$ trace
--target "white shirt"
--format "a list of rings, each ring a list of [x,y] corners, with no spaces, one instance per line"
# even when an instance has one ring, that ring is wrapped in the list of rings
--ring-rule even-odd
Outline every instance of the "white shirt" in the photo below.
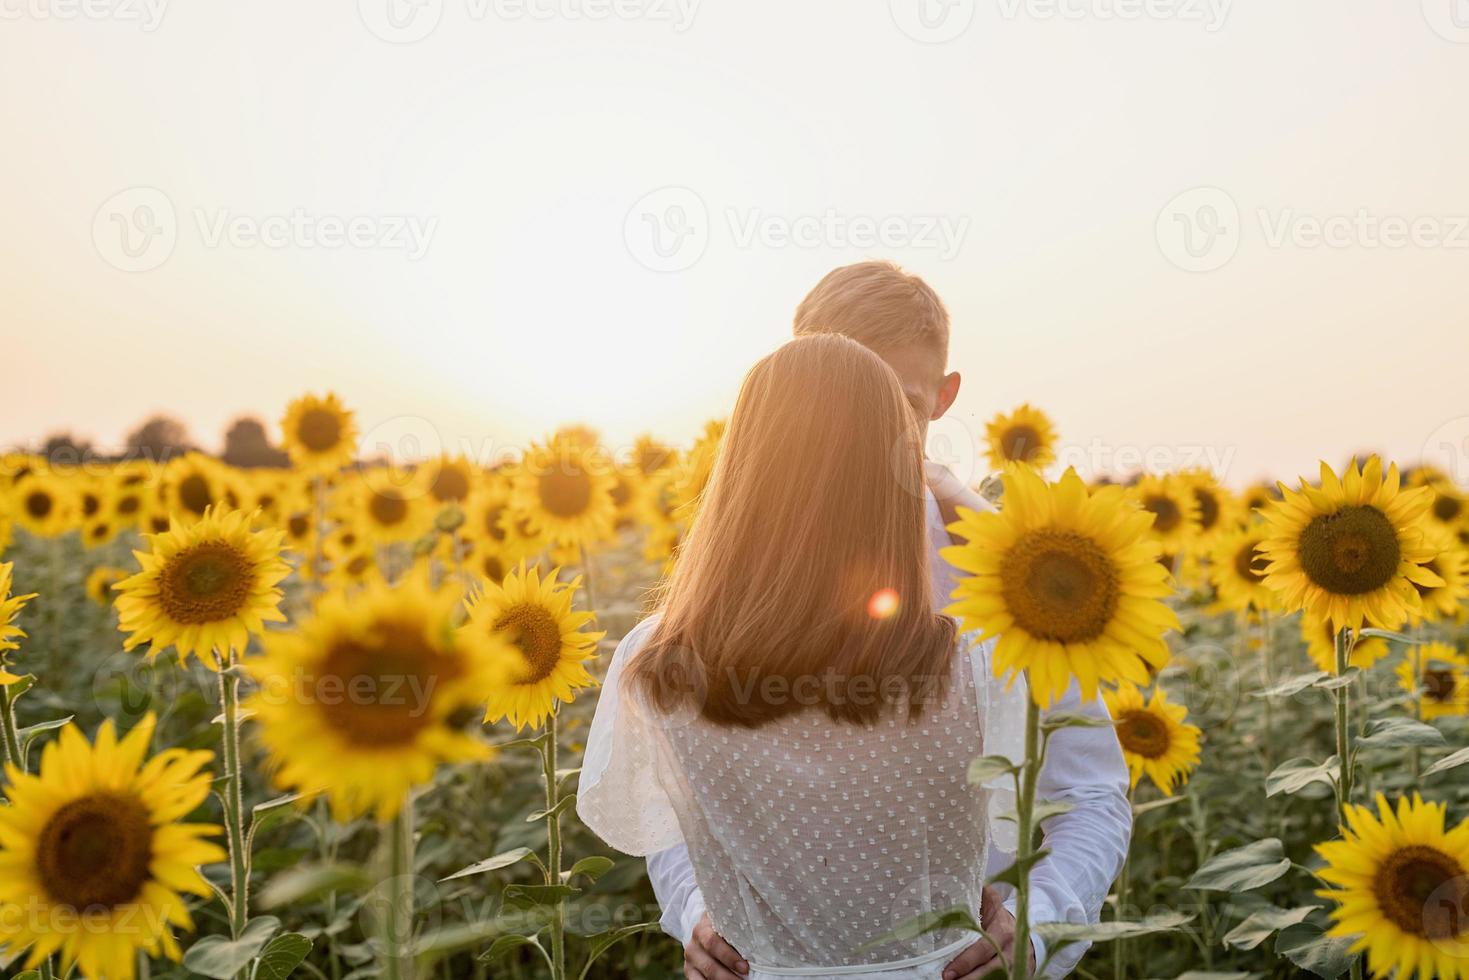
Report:
[[[770,840],[777,832],[767,823],[750,842],[730,838],[740,821],[780,814],[790,787],[775,785],[730,803],[738,821],[700,811],[689,817],[689,801],[718,791],[699,774],[731,750],[710,740],[716,733],[689,734],[697,725],[685,721],[676,740],[615,734],[630,713],[624,704],[619,725],[617,681],[628,648],[638,645],[640,626],[625,638],[609,670],[589,739],[577,808],[586,824],[619,850],[646,854],[650,879],[663,910],[661,928],[685,944],[708,906],[679,820],[696,825],[695,842],[706,879],[718,893],[710,918],[759,975],[763,958],[820,955],[816,947],[845,951],[847,939],[873,927],[871,918],[853,914],[855,905],[826,910],[812,905],[823,892],[833,901],[866,903],[873,895],[851,896],[852,884],[836,889],[819,874],[817,888],[800,892],[801,874],[791,875],[794,891],[767,879],[760,888],[779,892],[796,904],[767,910],[768,894],[752,906],[749,885],[730,886],[750,864],[790,862]],[[1131,830],[1127,771],[1112,729],[1075,727],[1055,732],[1038,783],[1039,798],[1072,803],[1074,809],[1046,820],[1042,828],[1047,855],[1031,872],[1031,921],[1097,922],[1102,904],[1126,856]],[[963,771],[979,744],[1018,760],[1023,711],[1015,702],[1025,695],[1021,682],[1005,695],[989,674],[990,642],[955,660],[976,666],[972,676],[956,689],[960,701],[940,729],[953,729],[968,748],[960,766],[948,748],[924,753],[945,760],[931,774],[939,783],[916,788],[895,776],[881,774],[866,788],[884,798],[865,812],[883,814],[893,807],[922,806],[927,821],[934,799],[953,805],[945,818],[962,828],[989,827],[981,842],[962,845],[931,866],[909,852],[905,882],[945,880],[947,886],[927,895],[930,907],[945,907],[969,900],[978,911],[977,887],[1013,862],[1013,825],[995,819],[1010,794],[964,786]],[[974,938],[948,933],[930,938],[925,948],[910,948],[910,963],[892,962],[882,977],[937,977],[941,966]],[[937,552],[950,543],[938,505],[930,493],[927,503],[935,606],[946,606],[959,574]],[[801,835],[781,837],[801,849],[794,866],[810,856],[804,844],[830,840],[811,831],[810,821],[852,806],[851,801],[817,800],[814,782],[801,787],[807,798],[791,819],[808,821]],[[603,833],[630,801],[650,797],[657,803],[638,806],[639,839],[616,839]],[[1083,956],[1088,944],[1077,943],[1064,948],[1045,968],[1045,976],[1064,977]],[[910,745],[899,729],[889,734],[898,744],[883,747],[891,766],[935,736],[915,733]],[[1101,701],[1083,704],[1074,685],[1053,709],[1107,717]],[[798,722],[794,730],[755,749],[800,753],[803,736]],[[756,771],[738,774],[757,779],[792,779],[782,771],[793,763],[783,757]],[[839,959],[817,960],[808,973],[843,973]],[[670,758],[656,758],[653,744],[680,746]],[[899,908],[909,916],[928,909],[889,902],[883,913]],[[867,837],[854,831],[846,849],[859,853]],[[788,930],[828,928],[838,926],[828,936],[818,931],[803,939]],[[976,700],[980,707],[982,733],[971,728]],[[876,747],[852,743],[840,751],[872,752]],[[1034,939],[1037,963],[1045,962],[1045,945]],[[673,780],[658,777],[659,768],[684,775]],[[674,799],[654,783],[675,783]],[[816,711],[804,724],[819,724],[826,717]],[[988,805],[990,820],[975,817]],[[900,863],[889,862],[893,875],[900,874]],[[891,962],[901,951],[884,950]]]

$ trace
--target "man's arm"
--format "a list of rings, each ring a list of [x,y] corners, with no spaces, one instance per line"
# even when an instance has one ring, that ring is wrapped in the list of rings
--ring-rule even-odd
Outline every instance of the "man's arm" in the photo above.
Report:
[[[681,844],[673,848],[655,853],[647,858],[648,875],[661,908],[660,925],[664,932],[678,939],[685,947],[684,973],[688,980],[740,980],[750,969],[740,954],[715,931],[705,909],[705,901],[697,885],[687,845]]]

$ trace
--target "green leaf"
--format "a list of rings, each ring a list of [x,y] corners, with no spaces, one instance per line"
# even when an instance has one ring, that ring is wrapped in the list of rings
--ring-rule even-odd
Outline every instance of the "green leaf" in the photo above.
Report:
[[[55,719],[27,726],[17,731],[17,738],[23,750],[27,750],[36,739],[45,733],[63,728],[74,719],[75,715],[70,715],[64,718]]]
[[[547,809],[535,810],[526,817],[526,822],[536,822],[547,818],[554,814],[562,814],[575,805],[576,794],[568,794],[560,799],[554,807]]]
[[[373,879],[357,866],[343,864],[328,865],[309,865],[292,869],[272,878],[260,892],[259,903],[263,908],[273,908],[308,900],[333,892],[357,893],[366,892],[374,885]]]
[[[656,931],[659,927],[658,922],[644,922],[597,934],[586,938],[590,943],[587,965],[595,961],[609,948],[627,938],[645,932]]]
[[[286,980],[307,956],[312,948],[312,941],[298,933],[286,933],[272,939],[261,952],[256,964],[252,980]]]
[[[974,759],[970,764],[968,771],[968,782],[972,785],[982,785],[997,777],[1016,772],[1017,768],[1007,757],[1000,755],[987,755]]]
[[[579,874],[587,878],[589,882],[594,882],[604,874],[614,867],[615,861],[603,856],[590,856],[579,860],[567,871],[562,873],[565,881]]]
[[[1075,804],[1066,801],[1056,800],[1037,800],[1033,807],[1032,817],[1034,824],[1038,826],[1041,822],[1049,818],[1070,812],[1075,808]]]
[[[951,929],[962,929],[978,933],[980,928],[969,910],[961,905],[950,908],[924,913],[902,923],[894,930],[858,947],[856,952],[861,952],[894,942],[904,942],[933,932]]]
[[[547,739],[547,732],[542,732],[541,734],[527,738],[518,738],[498,743],[493,743],[493,747],[497,749],[506,749],[520,747],[533,747],[539,750],[543,747]]]
[[[582,890],[565,884],[553,885],[530,885],[515,883],[506,886],[501,899],[505,905],[517,908],[532,908],[536,906],[553,906],[565,899],[581,894]]]
[[[1047,849],[1042,848],[1023,860],[1017,860],[1007,868],[986,882],[986,884],[1006,884],[1012,887],[1018,887],[1019,878],[1022,871],[1026,872],[1050,853]]]
[[[1354,957],[1348,951],[1353,942],[1353,938],[1334,938],[1326,936],[1320,928],[1309,923],[1301,923],[1286,928],[1279,934],[1275,949],[1276,953],[1288,959],[1297,966],[1327,980],[1332,980],[1347,972]]]
[[[1194,915],[1173,911],[1149,915],[1138,921],[1112,921],[1096,923],[1078,923],[1058,922],[1038,923],[1035,927],[1036,932],[1051,950],[1076,942],[1087,942],[1096,943],[1143,936],[1163,932],[1173,931],[1193,920]]]
[[[1323,690],[1331,691],[1348,686],[1355,682],[1361,673],[1360,667],[1349,666],[1345,672],[1339,675],[1330,675],[1313,683],[1312,687]]]
[[[1179,975],[1171,980],[1255,980],[1262,975],[1257,973],[1247,972],[1225,972],[1189,970]]]
[[[1286,909],[1272,906],[1253,912],[1223,937],[1225,944],[1241,950],[1253,950],[1276,931],[1302,922],[1320,907],[1310,906]]]
[[[444,882],[496,870],[510,866],[528,857],[534,856],[534,852],[530,848],[518,847],[461,869],[454,873],[441,879],[440,882]]]
[[[1435,762],[1424,770],[1422,774],[1425,777],[1456,768],[1464,765],[1469,764],[1469,747],[1465,747]]]
[[[1271,687],[1257,692],[1253,692],[1251,696],[1255,698],[1265,698],[1288,697],[1298,693],[1313,685],[1319,681],[1330,676],[1323,672],[1317,671],[1311,673],[1293,676],[1283,679]]]
[[[543,951],[536,936],[528,936],[511,934],[500,936],[493,941],[487,951],[478,958],[482,962],[491,962],[504,956],[515,949],[528,945],[534,946]]]
[[[1266,795],[1271,798],[1281,793],[1294,794],[1316,782],[1331,784],[1339,777],[1340,769],[1339,761],[1335,755],[1320,764],[1308,758],[1294,758],[1283,763],[1267,776],[1266,785]]]
[[[1094,728],[1105,727],[1113,727],[1115,723],[1110,719],[1082,713],[1057,711],[1048,713],[1042,718],[1040,727],[1043,732],[1052,732],[1067,728],[1078,727]]]
[[[280,927],[280,920],[272,916],[261,916],[250,921],[238,940],[232,940],[220,935],[205,936],[194,943],[184,955],[183,964],[192,973],[217,980],[230,980],[253,960]]]
[[[1182,795],[1175,795],[1146,802],[1133,804],[1133,813],[1135,817],[1150,812],[1172,806],[1186,801],[1189,797]]]
[[[1360,631],[1360,635],[1364,637],[1376,637],[1407,644],[1416,644],[1418,641],[1409,636],[1392,631],[1375,628],[1365,628]]]
[[[1260,887],[1281,877],[1291,868],[1291,861],[1285,857],[1281,840],[1274,838],[1268,838],[1218,854],[1198,869],[1185,886],[1189,889],[1231,891],[1244,891]]]
[[[29,970],[16,974],[13,980],[40,980],[40,974],[38,970]]]
[[[1374,720],[1368,725],[1366,734],[1357,740],[1357,745],[1376,748],[1427,747],[1441,746],[1446,743],[1443,734],[1432,726],[1404,716]]]

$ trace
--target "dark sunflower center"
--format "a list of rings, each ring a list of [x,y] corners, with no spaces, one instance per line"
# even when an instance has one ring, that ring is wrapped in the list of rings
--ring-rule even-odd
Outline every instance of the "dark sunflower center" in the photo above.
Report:
[[[1442,939],[1457,935],[1462,928],[1461,910],[1469,899],[1469,876],[1452,857],[1430,846],[1411,845],[1394,850],[1381,864],[1374,878],[1373,891],[1384,916],[1407,933],[1431,939]]]
[[[430,488],[431,495],[439,502],[461,501],[467,496],[470,489],[470,482],[468,474],[463,468],[456,466],[444,466],[439,469]]]
[[[1065,643],[1086,642],[1101,636],[1117,610],[1119,595],[1118,573],[1113,562],[1094,541],[1075,532],[1043,528],[1025,535],[1009,550],[1001,564],[1001,589],[1008,609],[1021,627],[1037,639]]]
[[[116,508],[118,514],[128,516],[135,514],[140,509],[141,501],[137,496],[129,495],[120,498],[117,503]]]
[[[298,539],[306,536],[310,529],[310,517],[304,513],[298,513],[290,516],[287,522],[288,530],[291,536]]]
[[[342,436],[341,420],[336,413],[323,409],[312,409],[303,413],[297,428],[297,436],[301,443],[312,452],[322,453],[336,448]]]
[[[505,505],[501,504],[490,507],[484,511],[484,530],[495,542],[504,541],[506,533],[501,525],[500,519],[505,509]]]
[[[647,446],[639,449],[637,457],[637,466],[644,475],[650,475],[669,463],[671,456],[669,450],[660,446]]]
[[[178,488],[178,495],[180,503],[190,512],[201,515],[215,502],[207,480],[201,475],[197,473],[191,473],[180,482]]]
[[[1264,579],[1263,572],[1269,561],[1258,551],[1258,541],[1249,541],[1236,552],[1234,562],[1236,571],[1240,578],[1253,584],[1261,583]]]
[[[1451,700],[1456,686],[1456,679],[1454,674],[1451,670],[1440,668],[1426,668],[1423,673],[1422,683],[1424,690],[1424,696],[1431,700],[1445,704]]]
[[[1040,435],[1033,427],[1026,425],[1013,425],[1002,434],[1000,439],[1002,453],[1006,459],[1025,462],[1031,460],[1040,448]]]
[[[106,522],[100,522],[89,527],[89,537],[94,540],[105,540],[110,536],[111,530],[110,525]]]
[[[355,556],[348,561],[345,567],[346,574],[354,578],[358,578],[365,574],[372,566],[372,558],[364,554]]]
[[[540,475],[538,482],[539,495],[542,506],[551,514],[560,518],[574,518],[585,512],[591,500],[592,482],[588,474],[575,462],[563,461],[560,465]]]
[[[54,506],[54,500],[48,492],[41,490],[33,490],[25,497],[25,505],[27,513],[34,519],[44,519],[49,515]]]
[[[530,684],[538,682],[549,676],[559,663],[562,643],[559,624],[549,611],[539,604],[523,603],[509,607],[495,622],[494,629],[507,632],[526,660],[526,674],[519,683]]]
[[[1349,505],[1331,514],[1320,515],[1312,520],[1301,533],[1299,541],[1300,561],[1307,576],[1316,584],[1331,593],[1341,595],[1360,595],[1382,587],[1396,575],[1401,552],[1394,528],[1382,512],[1370,505]]]
[[[120,794],[98,793],[71,801],[58,809],[41,831],[36,849],[36,868],[44,888],[54,902],[80,911],[98,907],[108,908],[136,901],[148,880],[152,852],[152,829],[148,811],[136,797]]]
[[[373,493],[368,508],[373,519],[378,525],[391,526],[400,523],[407,517],[409,509],[407,501],[395,490],[390,489]]]
[[[1130,753],[1152,759],[1159,758],[1166,754],[1170,744],[1168,729],[1164,721],[1145,709],[1124,712],[1116,725],[1119,741],[1124,749]]]
[[[1160,533],[1166,534],[1177,528],[1182,520],[1182,511],[1177,502],[1167,495],[1155,494],[1147,497],[1144,503],[1145,509],[1154,514],[1154,529]]]
[[[223,541],[211,541],[182,550],[167,562],[159,578],[159,600],[165,612],[177,623],[200,624],[231,618],[244,606],[254,585],[254,574],[249,558],[233,545]]]
[[[498,556],[491,554],[483,556],[482,563],[482,570],[486,578],[497,583],[503,581],[505,574],[503,563]]]
[[[1218,497],[1209,489],[1195,487],[1194,494],[1200,509],[1200,528],[1206,531],[1212,528],[1217,522],[1220,516],[1220,503]]]
[[[419,624],[386,622],[363,634],[363,639],[346,639],[331,648],[323,662],[314,703],[328,724],[356,746],[381,747],[411,744],[433,721],[432,701],[440,686],[457,678],[462,671],[458,661],[437,651],[427,641]]]
[[[610,496],[615,506],[620,509],[626,506],[631,497],[631,485],[624,479],[619,477],[612,488]]]
[[[1446,523],[1452,523],[1457,520],[1463,510],[1463,504],[1459,499],[1441,493],[1436,499],[1433,506],[1434,515],[1439,520]]]
[[[101,499],[96,495],[92,493],[87,493],[83,495],[83,516],[89,518],[97,514],[101,507]]]

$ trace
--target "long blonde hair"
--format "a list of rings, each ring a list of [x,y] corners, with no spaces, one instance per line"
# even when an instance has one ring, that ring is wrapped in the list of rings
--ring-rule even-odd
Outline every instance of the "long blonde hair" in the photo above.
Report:
[[[954,624],[931,610],[921,458],[917,424],[892,369],[862,344],[838,334],[818,334],[794,339],[756,364],[745,378],[713,472],[671,578],[660,597],[661,620],[628,671],[631,682],[665,710],[696,700],[701,715],[717,724],[754,727],[817,705],[836,720],[868,724],[899,699],[916,718],[927,695],[944,683],[955,644]]]

